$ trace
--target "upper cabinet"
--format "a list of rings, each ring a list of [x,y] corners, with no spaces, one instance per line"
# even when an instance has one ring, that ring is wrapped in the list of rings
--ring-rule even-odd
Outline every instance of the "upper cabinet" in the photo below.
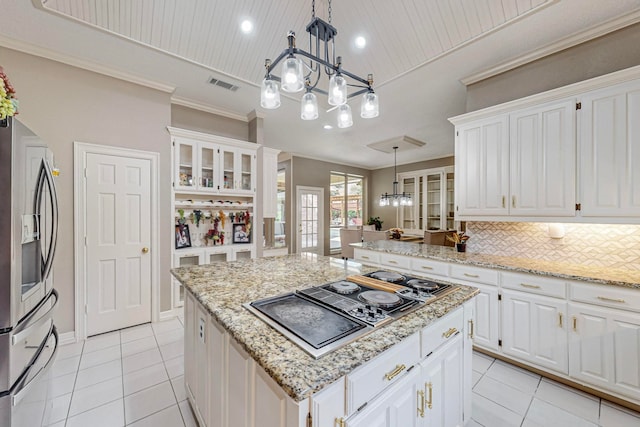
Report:
[[[454,219],[454,172],[453,167],[444,167],[397,174],[401,186],[400,190],[410,195],[413,203],[411,206],[400,206],[399,213],[401,226],[407,233],[416,234],[421,234],[426,230],[446,230],[455,228]]]
[[[640,217],[640,81],[636,80],[586,94],[582,97],[580,158],[581,180],[581,214],[586,217]]]
[[[634,119],[640,116],[640,66],[577,84],[459,116],[450,120],[456,126],[455,151],[456,220],[598,222],[640,223],[640,149],[634,149],[640,137],[640,121]]]
[[[211,135],[174,128],[169,128],[174,149],[174,171],[173,184],[176,191],[191,193],[231,193],[239,195],[253,195],[256,191],[256,184],[257,144]]]

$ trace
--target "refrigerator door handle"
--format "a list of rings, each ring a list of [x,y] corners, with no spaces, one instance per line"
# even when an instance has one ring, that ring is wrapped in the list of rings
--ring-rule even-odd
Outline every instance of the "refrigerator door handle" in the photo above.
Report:
[[[37,381],[38,377],[47,371],[50,367],[55,359],[58,350],[59,338],[57,330],[55,326],[52,326],[52,329],[46,340],[42,344],[42,346],[33,362],[22,375],[22,380],[20,385],[12,395],[11,401],[11,405],[14,406],[18,405],[23,398],[28,394],[30,389]],[[55,347],[49,359],[46,363],[31,379],[31,380],[25,383],[26,379],[29,378],[31,370],[34,369],[37,360],[44,350],[44,348],[52,335],[55,339]]]
[[[56,250],[56,246],[58,229],[58,213],[59,215],[56,187],[50,167],[46,159],[42,159],[39,173],[37,181],[37,185],[34,210],[36,214],[40,215],[40,208],[44,194],[44,184],[46,183],[49,192],[52,211],[51,214],[52,224],[49,248],[46,256],[44,259],[44,264],[42,268],[42,280],[45,281],[49,276],[52,266]]]
[[[28,316],[23,319],[14,331],[11,340],[11,344],[14,345],[22,340],[30,334],[33,329],[38,328],[48,321],[49,321],[54,310],[56,308],[59,297],[57,292],[54,288],[50,293],[48,297],[44,298],[38,305],[38,306],[31,311]],[[53,296],[55,301],[47,311],[37,318],[34,318],[39,311]]]

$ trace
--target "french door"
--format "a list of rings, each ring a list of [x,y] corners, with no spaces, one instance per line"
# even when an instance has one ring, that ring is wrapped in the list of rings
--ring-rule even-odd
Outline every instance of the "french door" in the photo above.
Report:
[[[310,187],[296,186],[297,216],[297,249],[296,253],[301,253],[306,252],[320,255],[324,255],[324,223],[323,219],[324,211],[323,207],[324,193],[324,189],[317,187]]]

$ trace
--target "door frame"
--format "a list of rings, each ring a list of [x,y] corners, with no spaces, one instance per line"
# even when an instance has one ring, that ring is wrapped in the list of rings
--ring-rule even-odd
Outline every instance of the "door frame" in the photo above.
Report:
[[[86,260],[85,234],[86,224],[86,182],[85,177],[87,154],[109,155],[121,157],[126,157],[150,161],[150,208],[151,234],[150,245],[151,267],[151,317],[152,323],[158,321],[160,316],[159,263],[159,168],[159,153],[139,150],[74,141],[74,278],[75,300],[75,329],[76,341],[87,339],[86,316],[87,293],[86,286],[87,269]]]
[[[318,217],[322,224],[322,229],[318,231],[318,249],[320,253],[316,254],[319,256],[323,256],[324,252],[325,220],[324,203],[325,205],[324,196],[324,187],[296,186],[295,207],[295,223],[294,228],[296,239],[296,246],[295,253],[300,253],[301,246],[299,229],[299,216],[300,212],[299,207],[300,193],[307,191],[318,191],[320,192],[318,208]]]

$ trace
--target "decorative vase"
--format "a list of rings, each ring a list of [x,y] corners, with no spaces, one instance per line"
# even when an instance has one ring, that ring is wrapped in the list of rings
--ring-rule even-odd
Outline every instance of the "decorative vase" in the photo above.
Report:
[[[399,240],[401,238],[401,234],[397,232],[393,232],[391,236],[392,239]]]
[[[466,243],[456,243],[456,246],[457,252],[466,252]]]
[[[0,127],[8,127],[8,118],[3,118],[5,119],[0,119]]]

